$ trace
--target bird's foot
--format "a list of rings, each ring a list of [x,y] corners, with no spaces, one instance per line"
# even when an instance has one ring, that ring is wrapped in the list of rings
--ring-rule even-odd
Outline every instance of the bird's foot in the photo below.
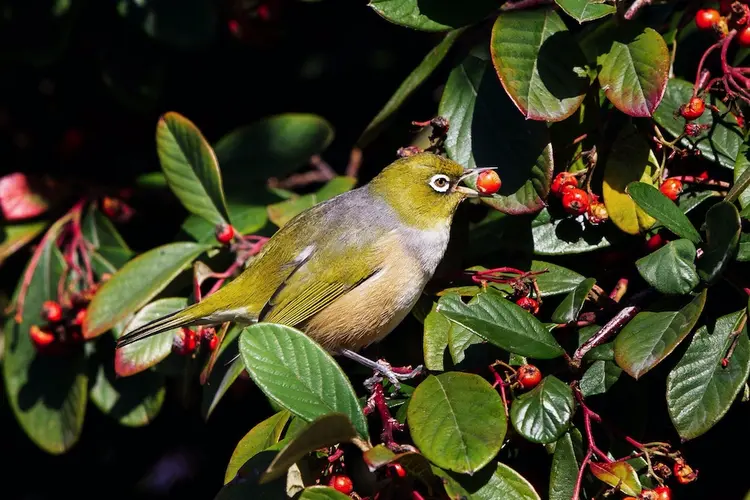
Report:
[[[376,372],[372,377],[365,380],[364,384],[367,389],[371,391],[374,384],[381,381],[385,378],[393,385],[394,391],[400,390],[400,381],[409,380],[423,373],[424,369],[422,364],[413,369],[411,366],[403,367],[392,367],[389,363],[382,359],[377,361],[373,361],[350,350],[343,348],[340,352],[343,356],[347,357],[371,369]]]

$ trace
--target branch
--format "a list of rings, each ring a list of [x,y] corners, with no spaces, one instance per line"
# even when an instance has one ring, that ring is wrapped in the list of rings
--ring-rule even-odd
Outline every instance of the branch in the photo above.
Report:
[[[653,0],[635,0],[625,13],[623,17],[627,20],[632,20],[641,9],[646,6],[651,4]]]

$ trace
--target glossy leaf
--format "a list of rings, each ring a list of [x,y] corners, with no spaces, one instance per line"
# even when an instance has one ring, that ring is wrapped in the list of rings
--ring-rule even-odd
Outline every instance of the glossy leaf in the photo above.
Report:
[[[618,487],[624,494],[634,496],[639,495],[642,489],[637,473],[629,463],[625,462],[614,462],[610,463],[600,462],[590,462],[589,468],[594,476],[605,483],[613,487]]]
[[[178,242],[163,245],[152,249],[132,259],[100,287],[89,305],[87,314],[82,328],[84,337],[90,339],[102,334],[141,308],[160,292],[189,265],[199,255],[211,247],[194,243]]]
[[[398,25],[423,31],[445,31],[478,22],[497,8],[497,4],[490,0],[477,0],[467,4],[461,5],[445,0],[370,0],[368,5],[386,20]]]
[[[622,369],[613,362],[609,361],[600,360],[594,362],[586,371],[580,381],[580,389],[584,397],[587,397],[606,393],[619,378]]]
[[[42,449],[51,454],[63,454],[76,444],[81,433],[87,402],[88,380],[83,352],[77,349],[65,356],[39,355],[29,337],[29,328],[33,325],[42,325],[41,308],[44,301],[57,299],[57,287],[64,265],[62,256],[52,243],[55,238],[49,238],[43,244],[27,290],[20,324],[9,318],[5,324],[5,351],[2,366],[7,399],[18,423],[31,440]]]
[[[530,483],[513,469],[502,463],[492,463],[474,475],[461,475],[449,472],[433,466],[433,471],[441,480],[449,498],[453,499],[486,500],[493,500],[501,498],[509,498],[521,500],[542,500]]]
[[[608,212],[610,220],[621,230],[628,234],[637,235],[653,226],[655,219],[635,203],[626,191],[627,186],[634,181],[639,181],[650,184],[658,164],[654,155],[646,141],[631,125],[623,128],[617,138],[606,160],[602,187],[603,201]]]
[[[115,351],[115,370],[118,376],[127,377],[143,371],[165,359],[171,352],[173,340],[177,328],[139,341],[120,348]],[[146,305],[136,313],[122,332],[115,336],[118,338],[128,332],[151,321],[188,306],[187,298],[172,297],[159,299]]]
[[[449,319],[489,342],[510,352],[540,359],[550,359],[563,355],[563,349],[540,321],[519,306],[495,292],[488,291],[477,295],[476,300],[469,304],[464,304],[457,294],[444,295],[438,302],[437,310]]]
[[[750,206],[750,189],[747,188],[750,184],[750,156],[750,147],[747,142],[743,142],[738,153],[733,170],[733,185],[729,192],[726,194],[725,201],[732,202],[738,199],[742,208]]]
[[[574,271],[562,266],[543,261],[536,260],[532,260],[529,271],[547,271],[543,273],[535,276],[536,281],[541,293],[542,297],[552,296],[571,292],[586,278]]]
[[[340,492],[330,487],[318,485],[316,486],[311,486],[302,491],[297,500],[349,500],[350,496]]]
[[[719,108],[719,113],[714,113],[707,109],[694,123],[710,125],[709,129],[702,132],[696,137],[683,137],[678,144],[683,147],[690,145],[696,145],[706,160],[716,162],[727,168],[733,168],[743,142],[743,133],[737,124],[736,119],[727,109],[720,99],[710,95],[709,103]],[[678,111],[680,106],[685,103],[692,97],[693,89],[693,83],[677,78],[671,78],[661,104],[654,113],[654,120],[673,137],[679,136],[684,132],[685,121]]]
[[[409,401],[407,419],[412,438],[419,449],[430,461],[441,467],[461,473],[472,473],[484,467],[499,451],[506,433],[507,424],[502,401],[497,393],[487,381],[478,375],[456,372],[448,372],[436,376],[431,375],[418,385]]]
[[[41,221],[35,222],[0,226],[0,267],[4,260],[28,243],[41,233],[47,226],[46,222]]]
[[[300,331],[288,326],[266,323],[258,323],[244,329],[239,340],[240,353],[247,372],[259,388],[273,401],[303,419],[310,421],[329,413],[339,412],[347,415],[361,436],[366,439],[368,435],[367,425],[352,385],[338,364],[320,345]]]
[[[216,156],[214,152],[199,130],[190,120],[175,112],[168,112],[159,119],[156,133],[157,153],[168,184],[170,188],[188,211],[216,225],[230,221],[223,190],[223,183]]]
[[[698,275],[709,285],[716,283],[736,255],[741,231],[741,222],[739,214],[734,204],[723,201],[714,205],[707,211],[705,221],[707,242],[704,248],[704,252],[698,263]]]
[[[449,32],[425,57],[422,61],[407,77],[388,101],[368,125],[357,141],[357,145],[362,148],[368,145],[380,132],[384,127],[388,120],[403,104],[424,82],[435,70],[439,66],[463,31],[463,29],[458,29]]]
[[[593,251],[611,246],[614,235],[608,229],[606,224],[597,226],[593,226],[583,221],[583,217],[573,218],[566,215],[554,219],[545,207],[532,222],[531,227],[534,254],[545,256],[577,254]]]
[[[587,278],[580,283],[577,287],[566,296],[551,315],[551,321],[562,324],[566,324],[575,321],[578,317],[586,299],[596,282],[595,278]]]
[[[444,354],[449,342],[451,327],[462,328],[449,320],[440,313],[436,311],[433,306],[433,310],[425,317],[424,324],[423,346],[425,366],[428,370],[437,371],[444,371]]]
[[[740,237],[737,250],[736,259],[739,262],[745,262],[750,261],[750,234],[744,232],[740,234]]]
[[[555,0],[561,9],[580,23],[594,20],[614,14],[616,10],[615,6],[610,4],[595,0]]]
[[[579,468],[572,439],[570,432],[566,432],[556,441],[554,453],[552,460],[549,484],[549,500],[570,500],[573,496]]]
[[[224,484],[226,484],[234,478],[242,465],[258,453],[279,441],[282,432],[290,417],[290,412],[283,410],[257,424],[238,442],[231,456],[225,472]]]
[[[704,307],[708,289],[704,289],[701,293],[696,295],[680,309],[675,311],[641,311],[620,331],[614,342],[615,359],[618,365],[636,380],[646,373],[670,354],[689,333],[693,328],[698,320]]]
[[[668,47],[660,34],[651,28],[645,28],[641,33],[624,33],[613,42],[606,57],[604,57],[599,75],[599,82],[607,97],[620,111],[635,117],[650,117],[659,105],[665,93],[669,74],[670,60]]]
[[[575,40],[555,10],[551,9],[533,9],[504,12],[497,17],[493,27],[490,45],[494,67],[504,88],[525,118],[550,122],[561,121],[574,113],[582,103],[589,85],[589,79],[584,68],[585,60]]]
[[[147,425],[155,419],[161,409],[166,393],[164,377],[160,374],[153,371],[148,371],[131,378],[118,378],[114,370],[110,353],[99,366],[94,384],[90,392],[91,401],[97,406],[99,410],[118,421],[121,425],[131,427],[138,427]]]
[[[575,407],[572,389],[559,379],[552,375],[547,375],[535,388],[513,400],[510,410],[510,416],[513,426],[519,434],[529,441],[536,443],[550,443],[559,439],[569,426]]]
[[[652,287],[661,293],[669,295],[690,293],[698,284],[699,280],[695,265],[696,249],[692,242],[686,239],[679,239],[670,242],[656,251],[637,260],[636,266],[641,276]]]
[[[682,358],[670,373],[667,379],[667,406],[670,417],[681,438],[685,440],[696,438],[711,429],[727,412],[736,399],[750,373],[750,342],[748,338],[746,322],[748,311],[743,310],[718,318],[712,328],[704,326],[697,331]],[[722,366],[722,361],[735,338],[735,333],[740,335],[727,367]]]
[[[234,325],[227,333],[225,338],[220,347],[220,353],[217,358],[213,369],[207,378],[207,382],[204,386],[202,400],[202,406],[201,411],[205,419],[208,419],[220,401],[235,381],[245,369],[243,362],[238,356],[239,352],[237,337],[241,331],[241,326]]]
[[[455,66],[448,77],[439,107],[438,113],[449,120],[450,126],[446,136],[445,145],[448,156],[467,168],[490,165],[498,166],[497,172],[503,181],[500,191],[491,197],[483,198],[483,202],[500,211],[511,214],[534,213],[541,209],[548,194],[553,171],[552,152],[548,130],[545,124],[526,120],[518,111],[504,90],[493,70],[487,48],[480,45]],[[471,179],[466,183],[471,187]]]
[[[701,243],[702,239],[699,233],[684,213],[668,198],[655,187],[651,185],[641,182],[632,182],[627,187],[627,192],[639,207],[662,224],[668,229],[677,235],[681,237],[689,240],[695,244]]]
[[[271,221],[279,227],[283,226],[298,214],[321,202],[348,191],[354,187],[356,183],[356,179],[346,176],[338,176],[331,180],[316,192],[291,198],[267,207],[268,216]]]
[[[94,249],[110,266],[116,270],[123,266],[134,254],[110,219],[103,214],[97,209],[95,204],[91,204],[88,209],[86,215],[81,222],[82,232],[87,241],[92,244]]]
[[[224,136],[215,144],[214,149],[223,173],[228,198],[232,201],[247,203],[255,201],[247,197],[248,185],[252,185],[253,181],[263,183],[270,177],[282,178],[307,164],[312,156],[324,152],[334,138],[334,129],[328,121],[318,115],[301,113],[284,113],[263,118],[248,125],[236,129]]]
[[[262,483],[270,482],[286,473],[287,469],[309,453],[321,448],[352,441],[357,438],[357,431],[347,416],[340,413],[329,413],[316,419],[299,434],[286,444],[266,470],[260,479]]]

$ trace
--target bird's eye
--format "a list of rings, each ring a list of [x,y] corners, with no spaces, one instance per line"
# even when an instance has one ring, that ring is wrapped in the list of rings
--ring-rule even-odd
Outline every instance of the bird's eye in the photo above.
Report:
[[[447,192],[450,186],[450,181],[449,177],[443,174],[438,174],[433,176],[430,180],[429,184],[434,190],[438,192],[443,193]]]

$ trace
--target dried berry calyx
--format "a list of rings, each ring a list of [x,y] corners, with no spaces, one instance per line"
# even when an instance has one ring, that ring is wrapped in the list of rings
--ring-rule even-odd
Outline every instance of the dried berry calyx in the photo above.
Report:
[[[534,365],[527,364],[519,367],[516,374],[517,380],[521,388],[527,390],[537,386],[542,378],[541,371]]]
[[[698,471],[691,468],[683,459],[678,459],[675,463],[673,467],[674,475],[678,482],[682,484],[687,484],[696,480],[698,476]]]
[[[609,217],[608,212],[605,205],[598,201],[593,201],[589,206],[587,212],[587,217],[590,223],[594,225],[600,224],[606,221]]]

